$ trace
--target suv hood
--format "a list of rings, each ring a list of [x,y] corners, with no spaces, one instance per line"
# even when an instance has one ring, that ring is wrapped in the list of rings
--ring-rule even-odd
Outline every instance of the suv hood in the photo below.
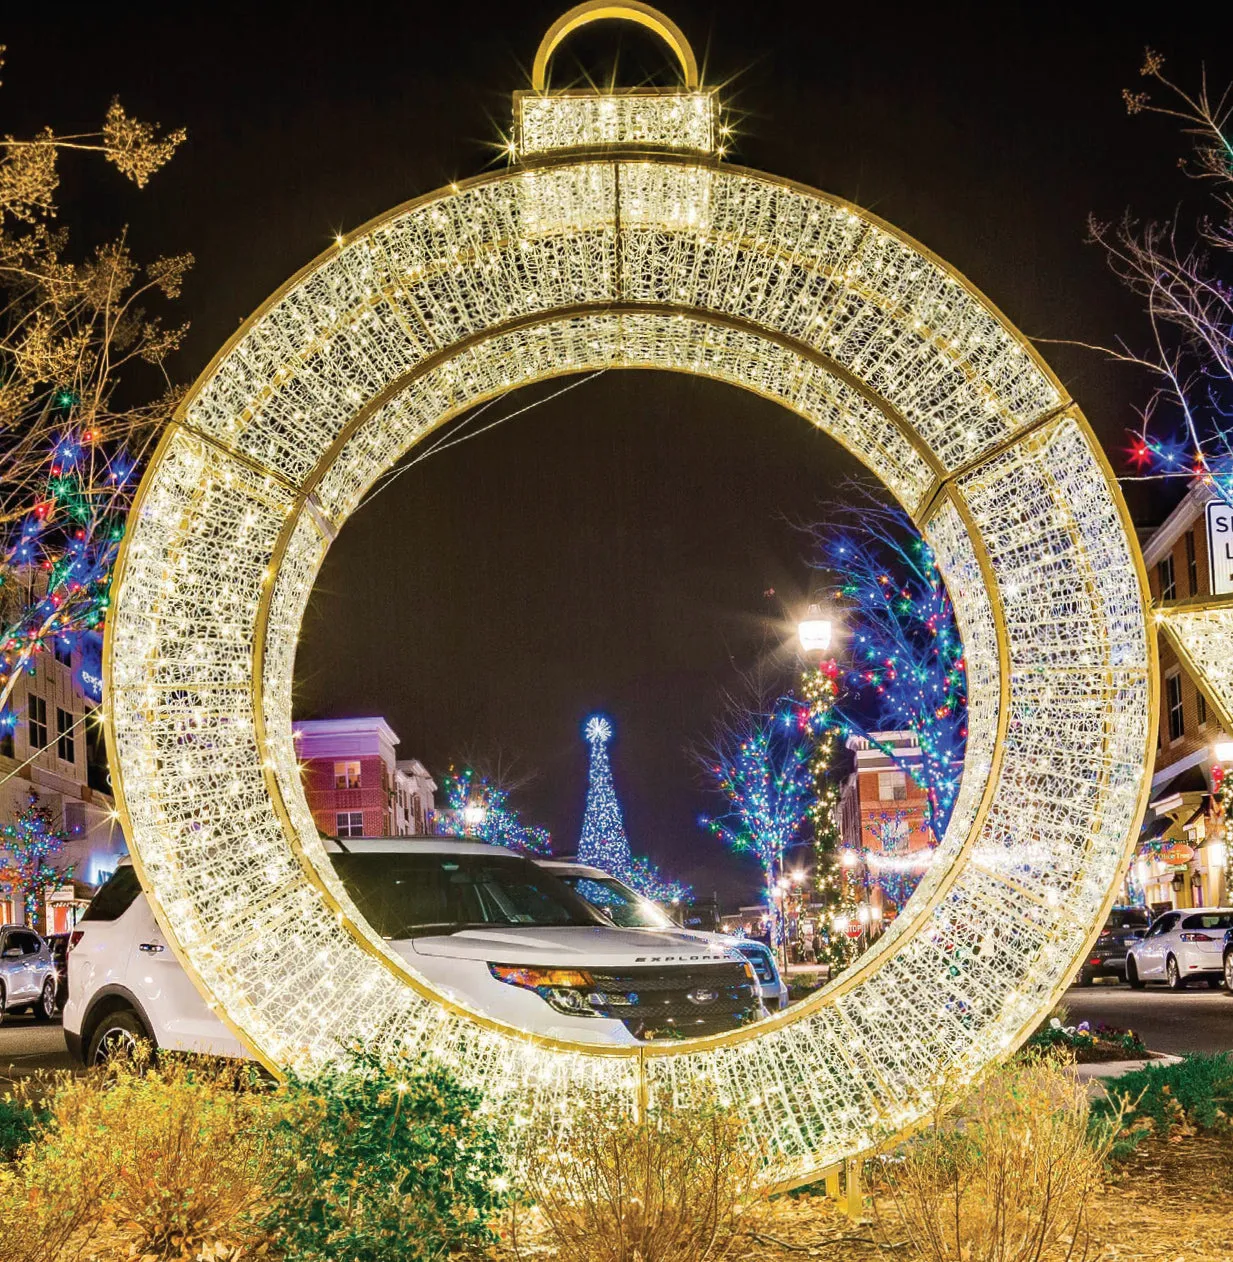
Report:
[[[682,966],[743,958],[723,944],[701,941],[694,935],[665,931],[620,929],[597,926],[531,927],[495,926],[389,942],[391,949],[413,963],[417,955],[474,960],[498,963],[559,965],[577,967],[656,965]]]

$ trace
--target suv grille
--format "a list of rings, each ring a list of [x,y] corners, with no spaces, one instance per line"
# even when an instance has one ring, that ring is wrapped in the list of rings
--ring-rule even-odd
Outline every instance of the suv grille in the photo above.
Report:
[[[741,963],[733,962],[674,967],[653,966],[628,968],[615,972],[590,970],[596,990],[607,995],[622,995],[625,1001],[596,1009],[606,1016],[621,1020],[629,1032],[641,1040],[691,1037],[726,1031],[749,1023],[759,1016],[754,986]]]

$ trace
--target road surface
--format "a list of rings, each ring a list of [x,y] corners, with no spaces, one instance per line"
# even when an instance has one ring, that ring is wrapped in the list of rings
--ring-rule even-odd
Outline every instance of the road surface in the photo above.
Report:
[[[1098,983],[1090,987],[1070,987],[1063,1001],[1069,1014],[1068,1023],[1086,1021],[1133,1029],[1151,1050],[1181,1055],[1191,1051],[1210,1052],[1233,1050],[1233,997],[1223,989],[1213,991],[1200,984],[1177,993],[1151,984],[1143,991],[1134,991],[1124,984]]]
[[[68,1054],[59,1018],[47,1023],[37,1023],[27,1014],[6,1015],[0,1027],[0,1081],[17,1077],[42,1069],[61,1069],[74,1067]]]
[[[1212,991],[1200,986],[1177,993],[1155,986],[1137,992],[1122,984],[1099,983],[1089,988],[1071,987],[1064,999],[1069,1024],[1086,1020],[1135,1030],[1150,1049],[1179,1055],[1191,1051],[1207,1052],[1233,1050],[1233,998],[1224,990]],[[37,1023],[26,1014],[7,1016],[0,1028],[0,1081],[43,1069],[61,1069],[74,1067],[67,1052],[59,1019],[47,1024]]]

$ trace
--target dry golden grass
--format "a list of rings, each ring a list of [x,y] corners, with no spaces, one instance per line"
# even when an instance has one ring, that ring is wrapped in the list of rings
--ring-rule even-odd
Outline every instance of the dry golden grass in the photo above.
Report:
[[[52,1122],[0,1175],[0,1235],[4,1256],[26,1262],[86,1262],[137,1258],[145,1262],[224,1262],[267,1255],[270,1241],[260,1224],[276,1164],[284,1158],[271,1138],[272,1102],[259,1090],[252,1090],[244,1068],[187,1063],[168,1058],[152,1069],[140,1064],[118,1063],[104,1075],[58,1078],[45,1098]]]
[[[1021,1060],[993,1069],[952,1113],[953,1099],[940,1098],[932,1127],[883,1156],[879,1189],[892,1205],[903,1234],[919,1256],[929,1262],[1079,1262],[1092,1256],[1091,1205],[1102,1184],[1117,1121],[1092,1131],[1086,1090],[1069,1066],[1051,1057]]]
[[[534,1166],[525,1182],[525,1200],[510,1211],[506,1240],[515,1257],[522,1259],[546,1254],[563,1262],[718,1262],[746,1254],[750,1235],[765,1202],[759,1182],[760,1155],[734,1112],[704,1105],[655,1116],[643,1123],[627,1117],[591,1118],[564,1133],[528,1137],[553,1155]]]

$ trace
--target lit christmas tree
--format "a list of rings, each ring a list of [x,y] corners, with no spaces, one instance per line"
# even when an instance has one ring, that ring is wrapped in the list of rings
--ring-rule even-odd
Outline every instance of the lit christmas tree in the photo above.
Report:
[[[949,819],[958,787],[967,733],[966,678],[964,651],[949,597],[932,552],[902,510],[888,506],[866,491],[856,508],[848,508],[837,521],[812,528],[821,554],[816,566],[831,577],[829,593],[846,611],[850,634],[849,665],[837,678],[839,695],[835,703],[835,726],[841,736],[861,735],[899,764],[903,771],[926,791],[929,807],[925,825],[939,840]],[[921,755],[904,758],[901,750],[881,744],[872,733],[902,730],[913,732]]]
[[[45,893],[72,877],[72,866],[60,869],[51,862],[68,840],[67,834],[55,826],[49,809],[40,802],[37,793],[30,791],[26,804],[15,820],[0,826],[0,883],[8,887],[10,892],[22,891],[27,923],[40,928]]]
[[[778,882],[783,876],[784,852],[804,840],[805,827],[817,802],[815,777],[812,763],[814,744],[809,729],[809,709],[790,697],[773,702],[744,706],[731,702],[710,743],[698,754],[698,761],[728,805],[724,814],[700,819],[701,823],[736,852],[750,854],[761,866],[775,944],[783,937],[778,915]]]
[[[615,790],[607,746],[613,735],[612,722],[603,715],[593,715],[585,722],[584,735],[590,747],[588,784],[581,835],[578,848],[578,860],[611,873],[646,897],[659,901],[681,900],[688,896],[690,887],[665,879],[647,859],[633,857]]]

